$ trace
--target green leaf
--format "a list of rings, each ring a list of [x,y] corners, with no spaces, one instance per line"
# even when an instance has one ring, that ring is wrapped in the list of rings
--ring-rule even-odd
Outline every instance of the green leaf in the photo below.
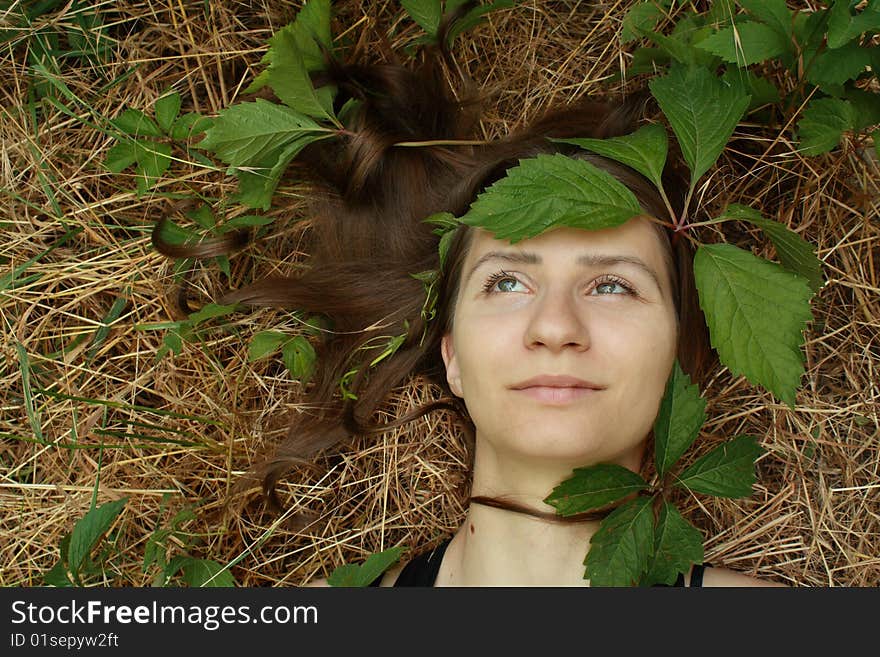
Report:
[[[75,586],[68,575],[63,561],[58,561],[52,568],[43,575],[43,581],[44,585],[62,588],[72,587]]]
[[[216,219],[209,205],[202,204],[198,208],[186,212],[186,216],[191,219],[204,229],[207,230],[212,230],[216,224]]]
[[[128,498],[121,498],[91,509],[75,524],[71,534],[68,556],[68,568],[73,574],[77,575],[87,556],[96,545],[101,537],[111,526],[126,504]]]
[[[622,43],[627,43],[639,38],[644,31],[649,31],[653,30],[659,20],[665,15],[663,9],[657,5],[655,1],[648,0],[646,1],[638,2],[629,9],[623,20],[620,38]]]
[[[303,336],[297,336],[285,344],[282,349],[282,357],[292,379],[299,380],[304,386],[310,380],[314,370],[316,355],[314,348],[308,340]]]
[[[814,292],[818,292],[823,286],[825,282],[822,275],[822,262],[813,251],[813,246],[798,234],[779,222],[766,219],[756,210],[737,204],[731,204],[725,210],[722,216],[726,216],[749,222],[761,228],[770,238],[775,247],[782,265],[788,270],[805,278]]]
[[[221,304],[208,303],[197,311],[189,314],[188,321],[193,327],[207,320],[228,315],[236,310],[238,304],[220,305]]]
[[[410,18],[425,30],[425,32],[433,38],[436,38],[442,16],[442,12],[440,0],[400,0],[400,3]]]
[[[154,185],[157,180],[169,167],[171,163],[171,148],[170,144],[141,140],[137,140],[134,144],[137,150],[138,166],[135,173],[137,181],[137,189],[140,196]]]
[[[518,166],[511,168],[503,178],[493,184],[479,196],[461,220],[463,224],[482,227],[494,233],[496,239],[506,239],[513,243],[533,237],[552,227],[565,226],[594,230],[617,226],[642,213],[642,209],[633,193],[609,174],[586,161],[555,154],[521,160]]]
[[[248,356],[248,360],[251,362],[261,359],[276,351],[287,338],[286,334],[276,331],[263,331],[254,335],[249,345]]]
[[[774,29],[762,23],[748,21],[729,26],[720,30],[697,44],[697,47],[721,57],[725,61],[742,67],[762,62],[776,57],[788,51],[791,47],[790,41]]]
[[[702,535],[699,530],[681,516],[677,508],[668,502],[663,502],[658,520],[654,530],[654,552],[645,576],[640,583],[644,585],[663,584],[668,586],[674,584],[678,574],[687,572],[693,563],[703,563],[703,550]]]
[[[745,8],[751,14],[774,29],[780,34],[785,37],[790,41],[793,33],[793,24],[794,12],[787,8],[786,0],[739,0],[739,4]]]
[[[762,106],[780,102],[779,90],[770,80],[756,75],[748,69],[729,66],[722,77],[722,81],[735,89],[739,95],[751,97],[748,109],[750,111]]]
[[[290,108],[262,99],[256,101],[236,104],[222,111],[208,130],[203,140],[198,143],[199,147],[213,152],[222,160],[234,168],[241,167],[260,166],[268,154],[282,151],[292,144],[304,141],[303,145],[333,132],[320,126],[308,117]]]
[[[230,572],[221,564],[211,560],[180,556],[174,558],[169,564],[166,573],[170,576],[181,570],[184,583],[191,587],[236,587],[236,581]]]
[[[705,69],[674,66],[666,77],[653,79],[649,84],[650,89],[673,128],[692,175],[691,186],[715,163],[749,104],[749,97],[728,86]]]
[[[166,134],[170,133],[180,110],[182,101],[179,93],[173,92],[158,99],[155,104],[154,108],[157,121],[160,127]]]
[[[800,152],[805,155],[816,155],[830,151],[837,147],[844,132],[853,129],[856,121],[851,102],[835,98],[820,98],[811,100],[805,109],[802,117],[798,124],[798,131],[800,139]]]
[[[332,115],[317,94],[312,84],[302,48],[303,40],[295,30],[282,29],[269,40],[272,55],[268,70],[268,83],[281,101],[291,108],[306,115],[318,118],[326,118],[332,120]]]
[[[164,569],[166,560],[165,553],[166,546],[165,542],[171,533],[171,529],[157,529],[149,536],[144,549],[144,555],[142,567],[142,572],[146,573],[152,565],[157,564],[160,568]]]
[[[853,114],[855,118],[853,130],[858,131],[862,131],[871,126],[880,124],[880,93],[867,91],[854,87],[846,89],[844,99],[850,102],[853,109]],[[878,56],[875,64],[873,64],[875,70],[880,71],[880,49],[878,49]]]
[[[108,150],[104,164],[110,172],[118,174],[130,166],[137,162],[139,150],[133,142],[127,140],[120,141]]]
[[[752,487],[756,480],[754,462],[765,451],[753,436],[741,435],[721,445],[699,459],[681,473],[676,484],[695,492],[722,497],[737,498],[751,496]]]
[[[829,48],[838,48],[847,44],[867,31],[875,32],[880,30],[880,12],[876,7],[870,6],[854,15],[849,12],[851,3],[847,0],[834,0],[828,15],[827,43]]]
[[[654,549],[654,522],[652,510],[652,498],[641,497],[628,502],[616,509],[603,520],[598,531],[593,536],[590,542],[591,546],[584,562],[586,566],[585,578],[589,578],[591,587],[610,586],[632,586],[638,583],[643,573],[647,568]]]
[[[554,139],[553,141],[573,144],[621,163],[639,172],[651,181],[658,189],[662,188],[662,174],[666,161],[668,149],[668,138],[664,126],[656,124],[649,124],[638,129],[632,134],[604,139],[577,138],[567,139]]]
[[[558,515],[567,516],[599,508],[639,491],[647,488],[647,483],[636,473],[620,465],[600,463],[592,466],[574,469],[572,476],[556,486],[544,502],[555,507]]]
[[[875,155],[877,156],[878,160],[880,160],[880,129],[870,132],[870,136],[874,144]]]
[[[116,128],[129,135],[137,137],[160,137],[164,135],[156,122],[140,110],[130,108],[125,110],[115,119],[111,122]]]
[[[236,196],[236,201],[250,208],[266,210],[270,209],[272,197],[282,176],[291,162],[305,146],[324,137],[312,135],[304,135],[281,148],[267,152],[262,160],[255,165],[246,170],[242,168],[236,172],[239,179],[239,192]]]
[[[854,79],[864,72],[871,63],[870,54],[868,50],[857,43],[849,43],[837,49],[820,51],[812,60],[805,73],[806,80],[817,85],[840,85],[849,80]]]
[[[177,140],[184,140],[202,133],[206,131],[213,123],[213,119],[208,118],[194,112],[190,112],[181,116],[174,121],[170,131],[171,137]]]
[[[274,222],[277,217],[272,217],[252,215],[244,215],[226,221],[220,228],[222,232],[228,232],[232,230],[254,227],[260,227],[268,225]]]
[[[735,375],[743,374],[752,384],[761,385],[794,409],[796,391],[803,371],[802,332],[812,316],[809,300],[812,294],[806,279],[762,258],[729,244],[700,245],[694,257],[694,273],[700,304],[706,317],[712,345],[717,351],[721,361]]]
[[[663,477],[692,444],[697,437],[706,417],[705,408],[706,402],[700,395],[699,387],[691,382],[690,378],[681,368],[676,359],[673,367],[659,411],[654,423],[655,451],[655,461],[658,474]]]
[[[405,549],[403,546],[398,546],[370,555],[362,565],[348,564],[337,567],[327,580],[328,585],[335,587],[367,587],[378,577],[399,560]]]

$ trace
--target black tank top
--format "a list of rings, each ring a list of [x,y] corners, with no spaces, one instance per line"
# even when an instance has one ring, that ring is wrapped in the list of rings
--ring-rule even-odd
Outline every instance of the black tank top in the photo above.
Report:
[[[421,553],[408,562],[398,576],[393,586],[398,587],[410,586],[423,587],[433,587],[447,547],[452,540],[449,538],[432,550]],[[695,564],[692,569],[690,587],[702,587],[704,568],[711,567],[707,564],[703,565]],[[680,573],[673,587],[684,587],[684,576]],[[379,587],[385,573],[383,573],[370,584],[371,587]]]

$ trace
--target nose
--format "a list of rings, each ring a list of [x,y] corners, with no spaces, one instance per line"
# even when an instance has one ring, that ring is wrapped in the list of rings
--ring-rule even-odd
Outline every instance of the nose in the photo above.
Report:
[[[547,289],[543,295],[536,300],[532,307],[532,312],[525,335],[526,346],[530,348],[544,346],[556,351],[568,346],[580,350],[588,349],[590,345],[589,331],[583,311],[579,312],[578,301],[569,288],[557,290]]]

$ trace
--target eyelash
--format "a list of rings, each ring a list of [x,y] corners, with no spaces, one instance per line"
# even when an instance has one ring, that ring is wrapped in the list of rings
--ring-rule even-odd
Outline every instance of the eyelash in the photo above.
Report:
[[[482,289],[485,294],[495,294],[494,287],[501,280],[509,279],[518,280],[514,274],[501,270],[489,276]],[[604,275],[597,281],[596,285],[600,285],[606,283],[615,283],[625,289],[627,294],[635,296],[635,289],[622,279],[612,275]]]

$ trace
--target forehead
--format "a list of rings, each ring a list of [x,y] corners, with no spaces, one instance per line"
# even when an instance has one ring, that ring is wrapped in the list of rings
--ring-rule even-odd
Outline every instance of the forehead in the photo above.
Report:
[[[637,216],[619,226],[597,230],[590,230],[567,227],[555,228],[544,232],[535,237],[512,244],[506,240],[495,239],[492,233],[481,228],[475,229],[465,263],[473,263],[488,251],[550,251],[565,258],[566,253],[571,252],[572,256],[585,253],[608,255],[635,256],[661,269],[664,262],[664,248],[657,230],[647,217]]]

